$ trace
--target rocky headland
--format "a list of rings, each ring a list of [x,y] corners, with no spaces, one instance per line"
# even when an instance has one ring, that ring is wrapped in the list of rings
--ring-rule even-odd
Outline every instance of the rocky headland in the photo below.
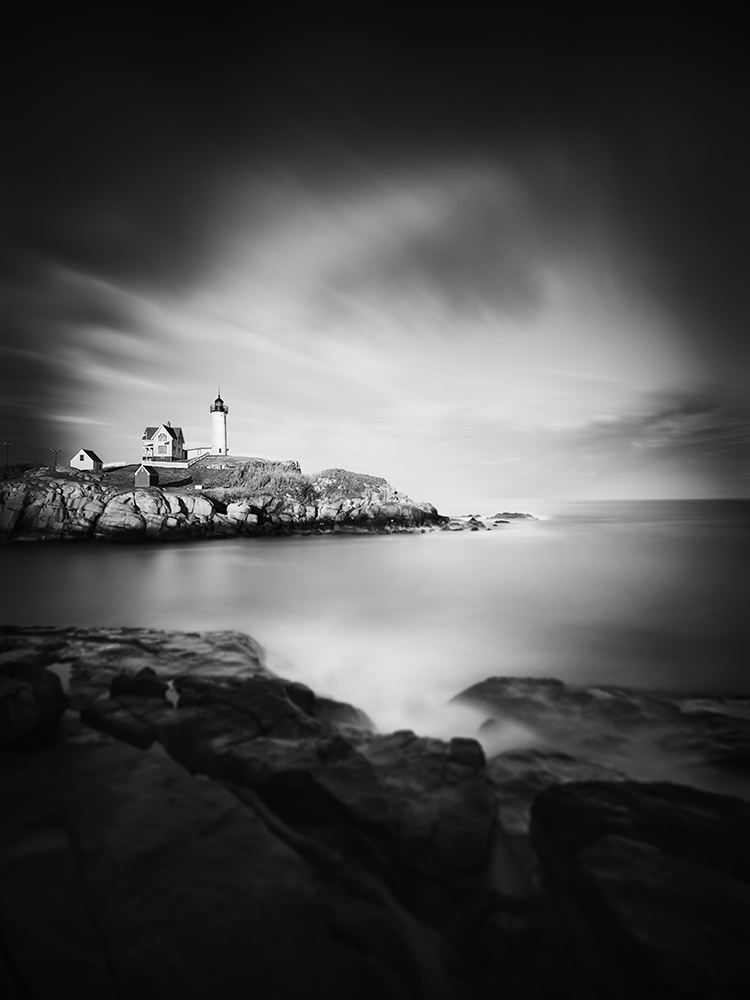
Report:
[[[62,469],[38,469],[0,485],[0,540],[61,540],[152,541],[294,533],[397,532],[443,527],[447,522],[430,503],[417,502],[393,489],[384,479],[331,468],[313,477],[303,475],[297,463],[231,458],[227,456],[219,463],[206,460],[189,470],[160,470],[164,483],[159,486],[133,488],[133,467],[98,474]]]
[[[364,713],[269,672],[258,644],[239,632],[181,633],[146,629],[26,628],[0,628],[0,772],[4,819],[0,834],[0,984],[9,999],[78,998],[227,997],[433,1000],[682,997],[744,998],[750,991],[750,804],[741,798],[665,781],[638,781],[608,761],[585,756],[582,731],[589,717],[624,741],[629,731],[657,726],[666,743],[713,740],[739,750],[713,762],[717,769],[747,767],[748,699],[674,699],[515,678],[492,678],[460,695],[487,714],[478,739],[432,740],[407,731],[379,734]],[[485,738],[505,725],[545,726],[543,746],[495,752]]]

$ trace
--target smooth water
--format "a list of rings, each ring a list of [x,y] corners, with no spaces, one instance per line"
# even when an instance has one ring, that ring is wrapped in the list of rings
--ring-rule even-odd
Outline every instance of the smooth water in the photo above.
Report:
[[[3,595],[0,621],[5,624],[120,625],[190,630],[237,629],[250,633],[265,646],[272,670],[365,709],[383,731],[402,727],[442,736],[477,726],[445,711],[445,702],[472,683],[493,675],[556,677],[571,682],[726,693],[750,693],[749,577],[750,501],[631,501],[537,505],[531,510],[545,520],[513,523],[489,531],[246,539],[136,546],[25,543],[0,547]],[[470,512],[489,515],[497,509],[474,506]]]

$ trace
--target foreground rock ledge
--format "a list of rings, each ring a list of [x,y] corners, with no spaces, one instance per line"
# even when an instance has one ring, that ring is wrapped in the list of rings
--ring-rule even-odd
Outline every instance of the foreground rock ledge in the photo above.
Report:
[[[268,672],[258,645],[241,633],[179,633],[142,629],[13,628],[0,628],[0,783],[5,821],[0,829],[1,986],[9,998],[83,997],[128,999],[157,997],[380,998],[747,996],[750,978],[745,946],[750,928],[750,806],[738,800],[675,785],[630,782],[575,782],[546,789],[534,801],[529,845],[539,868],[534,874],[498,818],[503,804],[475,740],[437,741],[406,732],[378,735],[364,713]]]

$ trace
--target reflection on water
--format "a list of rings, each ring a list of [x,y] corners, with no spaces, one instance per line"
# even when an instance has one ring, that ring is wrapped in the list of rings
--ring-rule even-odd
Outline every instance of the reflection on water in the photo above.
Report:
[[[740,501],[557,505],[546,521],[514,523],[489,532],[235,540],[134,547],[17,544],[0,549],[5,594],[0,617],[5,624],[129,625],[191,630],[240,629],[265,645],[271,669],[363,708],[382,729],[409,728],[441,735],[476,731],[477,719],[468,709],[444,708],[448,699],[471,684],[492,675],[548,676],[580,684],[600,683],[712,692],[750,692],[745,606],[747,602],[748,504]]]

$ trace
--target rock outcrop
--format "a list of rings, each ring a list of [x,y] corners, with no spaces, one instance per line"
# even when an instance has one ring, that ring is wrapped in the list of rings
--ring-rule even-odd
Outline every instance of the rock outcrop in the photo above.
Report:
[[[51,734],[55,725],[66,709],[68,703],[60,677],[46,668],[44,659],[35,650],[21,647],[0,653],[0,746],[22,746]]]
[[[532,809],[532,840],[548,882],[552,900],[573,950],[576,994],[613,997],[707,997],[740,998],[750,994],[750,803],[671,784],[655,784],[587,782],[552,788],[540,794]]]
[[[19,996],[224,996],[457,998],[474,973],[481,912],[491,905],[495,807],[480,745],[471,739],[445,743],[404,732],[380,737],[362,712],[270,674],[253,640],[233,633],[183,634],[141,629],[5,629],[0,630],[1,664],[16,677],[24,668],[67,678],[69,706],[55,740],[22,745],[11,731],[0,764],[1,795],[14,816],[0,842],[0,867],[4,888],[0,907],[11,978]]]
[[[212,497],[188,488],[165,488],[153,487],[124,490],[108,485],[106,477],[88,473],[57,474],[38,470],[21,479],[0,485],[0,540],[62,540],[91,539],[113,541],[145,541],[224,537],[296,532],[410,531],[441,525],[444,520],[432,505],[400,496],[391,490],[368,490],[364,496],[341,496],[337,491],[311,490],[308,503],[283,492],[254,493],[251,497],[234,496],[239,491],[217,488]]]
[[[539,520],[531,514],[521,513],[505,513],[483,518],[479,515],[470,514],[450,517],[446,529],[452,531],[459,531],[466,530],[473,531],[492,530],[515,520],[529,520],[534,521]]]
[[[127,628],[16,628],[0,627],[0,683],[26,684],[38,706],[19,727],[18,713],[2,711],[0,870],[0,983],[10,1000],[62,997],[227,997],[434,1000],[668,997],[745,997],[750,987],[746,942],[750,926],[750,804],[668,783],[639,783],[599,764],[582,765],[562,752],[529,750],[501,753],[489,762],[475,739],[440,741],[406,731],[378,735],[364,713],[269,672],[258,644],[238,632],[183,633]],[[515,694],[531,699],[531,682],[516,682]]]
[[[512,726],[526,735],[526,745],[604,767],[645,780],[680,780],[711,790],[729,791],[750,797],[750,696],[707,696],[628,689],[614,685],[575,686],[556,679],[499,677],[484,680],[456,696],[454,701],[474,706],[487,716],[480,733],[484,745],[490,750],[504,745],[504,733]]]

